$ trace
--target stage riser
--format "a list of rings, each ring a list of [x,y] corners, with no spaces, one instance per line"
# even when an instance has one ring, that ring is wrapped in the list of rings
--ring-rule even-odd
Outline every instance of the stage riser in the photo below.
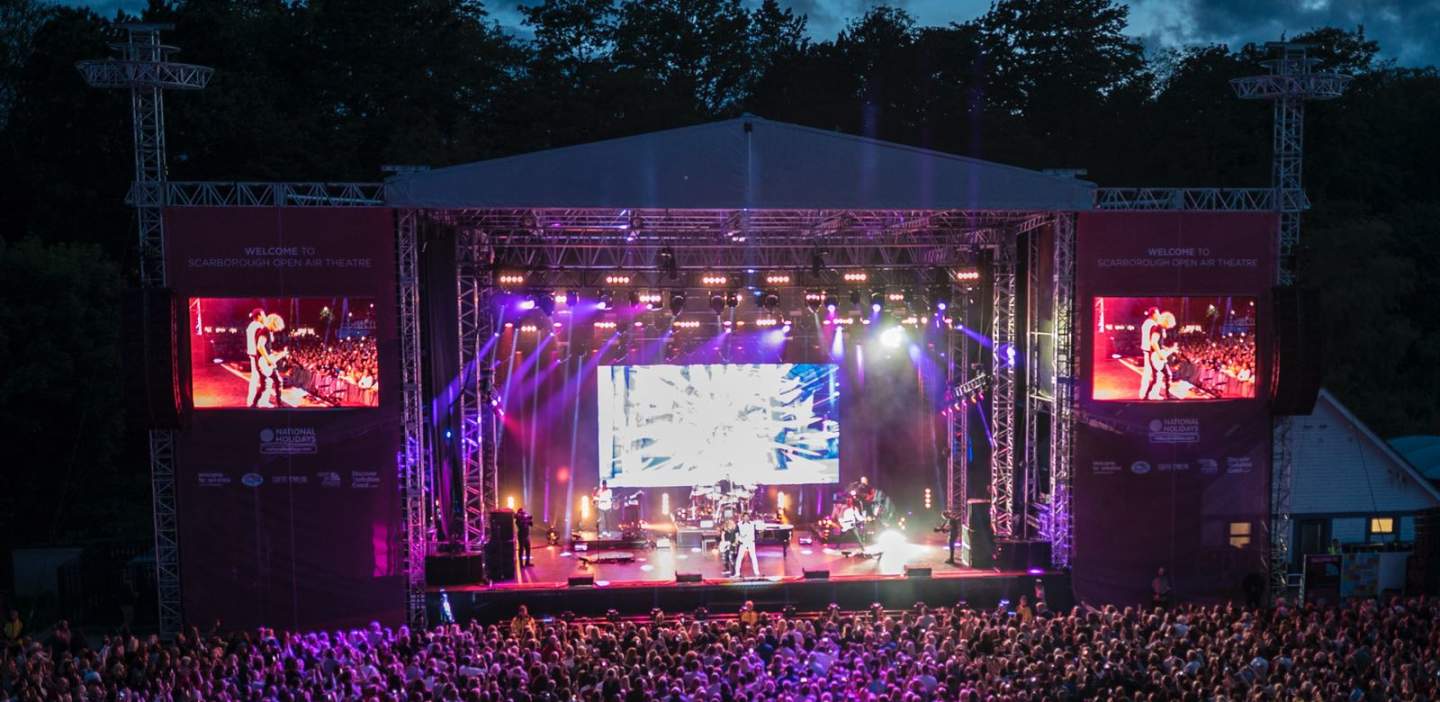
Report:
[[[846,609],[863,609],[878,601],[888,609],[904,609],[922,601],[932,606],[952,606],[964,598],[972,608],[994,608],[1003,598],[1017,603],[1020,596],[1034,597],[1034,575],[982,577],[915,578],[872,580],[819,580],[776,583],[709,585],[662,584],[651,587],[617,587],[451,592],[449,598],[454,616],[462,623],[474,619],[488,624],[513,617],[519,605],[525,604],[533,616],[557,616],[568,611],[580,616],[601,616],[613,608],[624,614],[644,614],[657,607],[669,614],[689,613],[702,606],[715,613],[733,612],[749,599],[762,611],[777,612],[789,604],[802,611],[820,610],[833,602]],[[1043,575],[1050,608],[1068,610],[1073,604],[1068,574]],[[439,622],[440,595],[433,591],[427,597],[430,621]]]

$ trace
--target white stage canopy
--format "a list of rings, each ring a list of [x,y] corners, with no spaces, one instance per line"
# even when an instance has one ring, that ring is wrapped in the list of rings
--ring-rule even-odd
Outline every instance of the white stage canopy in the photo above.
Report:
[[[929,150],[745,116],[730,120],[454,166],[398,176],[387,183],[386,204],[391,207],[433,209],[544,208],[738,209],[767,210],[807,209],[1073,211],[1092,209],[1094,184],[1086,181]]]

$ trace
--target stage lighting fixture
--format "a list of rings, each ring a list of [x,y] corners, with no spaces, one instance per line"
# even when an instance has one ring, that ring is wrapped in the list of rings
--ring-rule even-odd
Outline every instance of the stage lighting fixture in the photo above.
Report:
[[[499,285],[503,287],[522,285],[526,282],[526,274],[510,272],[508,273],[502,273],[497,276],[496,280]]]
[[[525,311],[533,310],[536,306],[536,298],[532,295],[520,300],[517,305],[518,309]]]
[[[902,328],[898,326],[893,326],[886,329],[882,332],[880,337],[882,344],[888,348],[898,348],[904,339],[904,332]]]
[[[850,290],[848,296],[849,302],[853,308],[858,309],[862,302],[862,297],[860,291],[856,290]]]
[[[575,290],[566,290],[564,297],[564,304],[568,307],[572,308],[578,304],[579,300],[579,293]]]
[[[938,311],[943,312],[949,308],[950,304],[950,294],[947,287],[936,287],[930,291],[930,298],[934,308]]]
[[[640,292],[636,290],[631,290],[628,294],[628,300],[631,307],[640,305],[642,301]]]
[[[884,308],[885,300],[885,294],[881,291],[878,290],[871,293],[870,298],[871,307],[873,311],[878,312]]]
[[[826,292],[824,295],[823,303],[828,312],[833,313],[838,309],[838,297],[832,292]]]
[[[805,296],[806,306],[813,312],[818,311],[824,300],[824,294],[818,291],[806,291]]]
[[[868,281],[868,274],[862,271],[850,271],[843,274],[842,279],[848,283],[863,283]]]
[[[701,280],[702,285],[709,286],[725,286],[728,282],[728,276],[721,274],[716,274],[709,273],[702,275]]]
[[[672,291],[670,295],[669,308],[673,315],[679,316],[684,309],[686,301],[686,297],[682,291]]]
[[[607,310],[613,308],[613,293],[609,291],[600,291],[597,295],[597,308],[600,310]]]
[[[769,285],[787,285],[791,283],[792,278],[789,274],[781,273],[773,273],[765,275],[765,282]]]
[[[916,297],[911,289],[905,287],[900,294],[900,300],[903,302],[907,309],[913,310],[917,301]]]
[[[718,315],[722,313],[726,304],[725,297],[719,293],[713,293],[709,299],[709,305],[711,310]]]
[[[669,246],[665,246],[659,252],[657,256],[660,269],[665,273],[667,279],[674,280],[679,277],[678,266],[673,248]]]
[[[761,302],[763,307],[768,311],[774,311],[779,305],[780,299],[774,292],[764,293]]]
[[[739,301],[738,293],[733,291],[726,293],[725,304],[728,308],[734,309],[738,307]]]
[[[828,249],[822,247],[818,247],[812,250],[810,262],[812,276],[819,278],[826,267],[825,262],[825,258],[829,253]]]
[[[610,274],[605,276],[605,283],[608,285],[628,285],[631,283],[632,279],[628,274]]]
[[[536,297],[536,304],[541,312],[547,316],[553,316],[556,306],[556,298],[552,292],[547,291],[538,294]]]

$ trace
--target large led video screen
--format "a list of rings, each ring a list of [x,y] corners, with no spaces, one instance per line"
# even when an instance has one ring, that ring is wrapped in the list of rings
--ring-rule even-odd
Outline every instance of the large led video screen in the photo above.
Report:
[[[1093,399],[1106,401],[1163,402],[1243,399],[1256,397],[1256,297],[1223,296],[1164,297],[1094,297]]]
[[[735,482],[767,485],[786,484],[833,483],[839,482],[839,367],[832,364],[705,364],[693,365],[603,366],[598,373],[599,476],[615,487],[655,487],[709,484],[725,479]]]
[[[189,309],[191,387],[195,409],[312,409],[376,407],[379,403],[380,383],[374,298],[327,297],[323,298],[190,298]]]

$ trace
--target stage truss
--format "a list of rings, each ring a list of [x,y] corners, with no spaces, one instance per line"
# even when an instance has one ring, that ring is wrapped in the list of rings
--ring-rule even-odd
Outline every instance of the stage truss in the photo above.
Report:
[[[427,212],[430,220],[456,228],[457,238],[460,368],[476,370],[465,375],[460,406],[465,524],[460,526],[465,548],[478,551],[485,539],[487,512],[497,507],[496,422],[499,411],[490,393],[494,357],[480,357],[496,326],[492,279],[495,270],[525,272],[528,287],[599,286],[604,274],[623,271],[635,278],[635,288],[652,279],[657,286],[674,287],[661,281],[670,273],[794,270],[816,282],[848,270],[903,272],[972,265],[977,251],[990,250],[994,259],[1013,261],[1016,236],[1051,221],[1053,214],[1013,211],[777,210],[487,209]],[[1012,428],[1014,406],[1013,359],[1007,354],[995,370],[1011,380],[998,382],[992,406],[996,424]],[[1009,267],[1010,285],[997,285],[996,301],[1009,311],[1001,330],[1007,340],[1015,335],[1014,269]],[[956,470],[952,457],[947,463],[949,506],[964,500],[965,467]],[[1003,456],[1015,454],[1015,434],[998,431],[992,451]],[[969,379],[968,369],[948,364],[952,384]],[[1013,468],[1004,468],[991,482],[1013,482]],[[963,335],[950,328],[951,349]],[[1013,342],[995,348],[1014,348]]]

